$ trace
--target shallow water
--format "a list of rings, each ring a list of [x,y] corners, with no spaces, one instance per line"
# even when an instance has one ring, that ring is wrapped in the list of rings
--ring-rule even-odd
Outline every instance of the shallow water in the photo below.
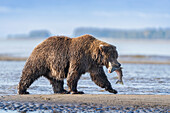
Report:
[[[155,94],[166,95],[166,94],[170,95],[170,69],[170,65],[144,64],[122,64],[124,76],[123,77],[124,85],[119,84],[115,84],[117,80],[116,77],[117,76],[115,72],[111,74],[107,73],[107,70],[104,66],[104,70],[106,71],[107,76],[113,87],[115,89],[120,93],[118,94]],[[10,95],[17,94],[17,85],[20,79],[21,73],[25,63],[24,61],[0,61],[0,95]],[[111,94],[102,88],[98,87],[95,83],[91,81],[89,74],[88,73],[83,75],[79,81],[78,86],[78,90],[83,91],[87,94]],[[41,77],[31,85],[31,87],[27,90],[32,94],[53,94],[52,87],[49,82],[48,80],[43,77]],[[66,84],[66,79],[65,81],[65,89],[69,89],[68,88]]]

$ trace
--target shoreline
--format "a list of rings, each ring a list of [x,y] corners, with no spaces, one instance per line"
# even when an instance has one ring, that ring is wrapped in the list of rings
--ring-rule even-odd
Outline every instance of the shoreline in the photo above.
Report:
[[[131,64],[129,63],[136,64],[165,64],[170,65],[170,56],[161,56],[147,55],[149,56],[145,55],[147,56],[143,55],[121,55],[118,60],[119,60],[120,63],[124,63]],[[6,55],[0,55],[0,61],[26,61],[28,57],[14,57]]]
[[[17,57],[5,56],[1,56],[0,54],[0,61],[26,61],[27,59],[27,57]]]

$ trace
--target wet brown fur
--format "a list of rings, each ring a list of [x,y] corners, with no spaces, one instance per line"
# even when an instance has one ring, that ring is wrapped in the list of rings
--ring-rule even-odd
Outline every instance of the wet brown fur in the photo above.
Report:
[[[83,93],[77,91],[77,83],[83,73],[89,72],[92,80],[99,86],[106,89],[108,91],[112,93],[117,93],[117,91],[113,89],[112,89],[111,85],[106,76],[102,67],[103,66],[108,66],[108,60],[111,54],[112,55],[113,55],[115,60],[116,60],[118,56],[117,54],[116,47],[99,40],[90,35],[85,35],[75,38],[71,38],[63,36],[56,36],[50,37],[41,43],[35,48],[30,56],[27,60],[23,70],[20,82],[19,81],[18,92],[20,94],[28,94],[27,89],[35,80],[42,76],[43,76],[49,80],[53,87],[54,93]],[[69,88],[69,91],[64,90],[63,86],[64,82],[63,79],[64,79],[67,78],[67,84]],[[101,50],[100,45],[104,45],[108,48],[105,48],[104,52]]]

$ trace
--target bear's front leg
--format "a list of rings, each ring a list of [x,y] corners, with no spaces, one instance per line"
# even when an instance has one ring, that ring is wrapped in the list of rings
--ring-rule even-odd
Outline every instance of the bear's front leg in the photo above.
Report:
[[[117,94],[116,93],[118,92],[114,89],[113,89],[110,83],[107,78],[107,76],[106,76],[104,71],[103,68],[104,67],[93,66],[90,71],[90,75],[93,82],[94,81],[96,85],[100,86],[101,88],[105,88],[105,90],[111,93]]]
[[[80,74],[76,71],[72,71],[71,73],[70,71],[67,77],[67,84],[69,88],[69,92],[72,94],[84,94],[84,92],[80,91],[77,90],[77,85],[78,81],[80,78],[81,74]]]

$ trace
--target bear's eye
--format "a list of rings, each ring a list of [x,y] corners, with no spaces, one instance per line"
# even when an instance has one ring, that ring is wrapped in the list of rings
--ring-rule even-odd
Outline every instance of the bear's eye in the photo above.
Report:
[[[117,59],[118,58],[118,54],[116,50],[115,52],[115,58]]]
[[[110,56],[112,56],[112,57],[117,59],[118,58],[118,54],[117,51],[112,51],[114,50],[110,51]]]

